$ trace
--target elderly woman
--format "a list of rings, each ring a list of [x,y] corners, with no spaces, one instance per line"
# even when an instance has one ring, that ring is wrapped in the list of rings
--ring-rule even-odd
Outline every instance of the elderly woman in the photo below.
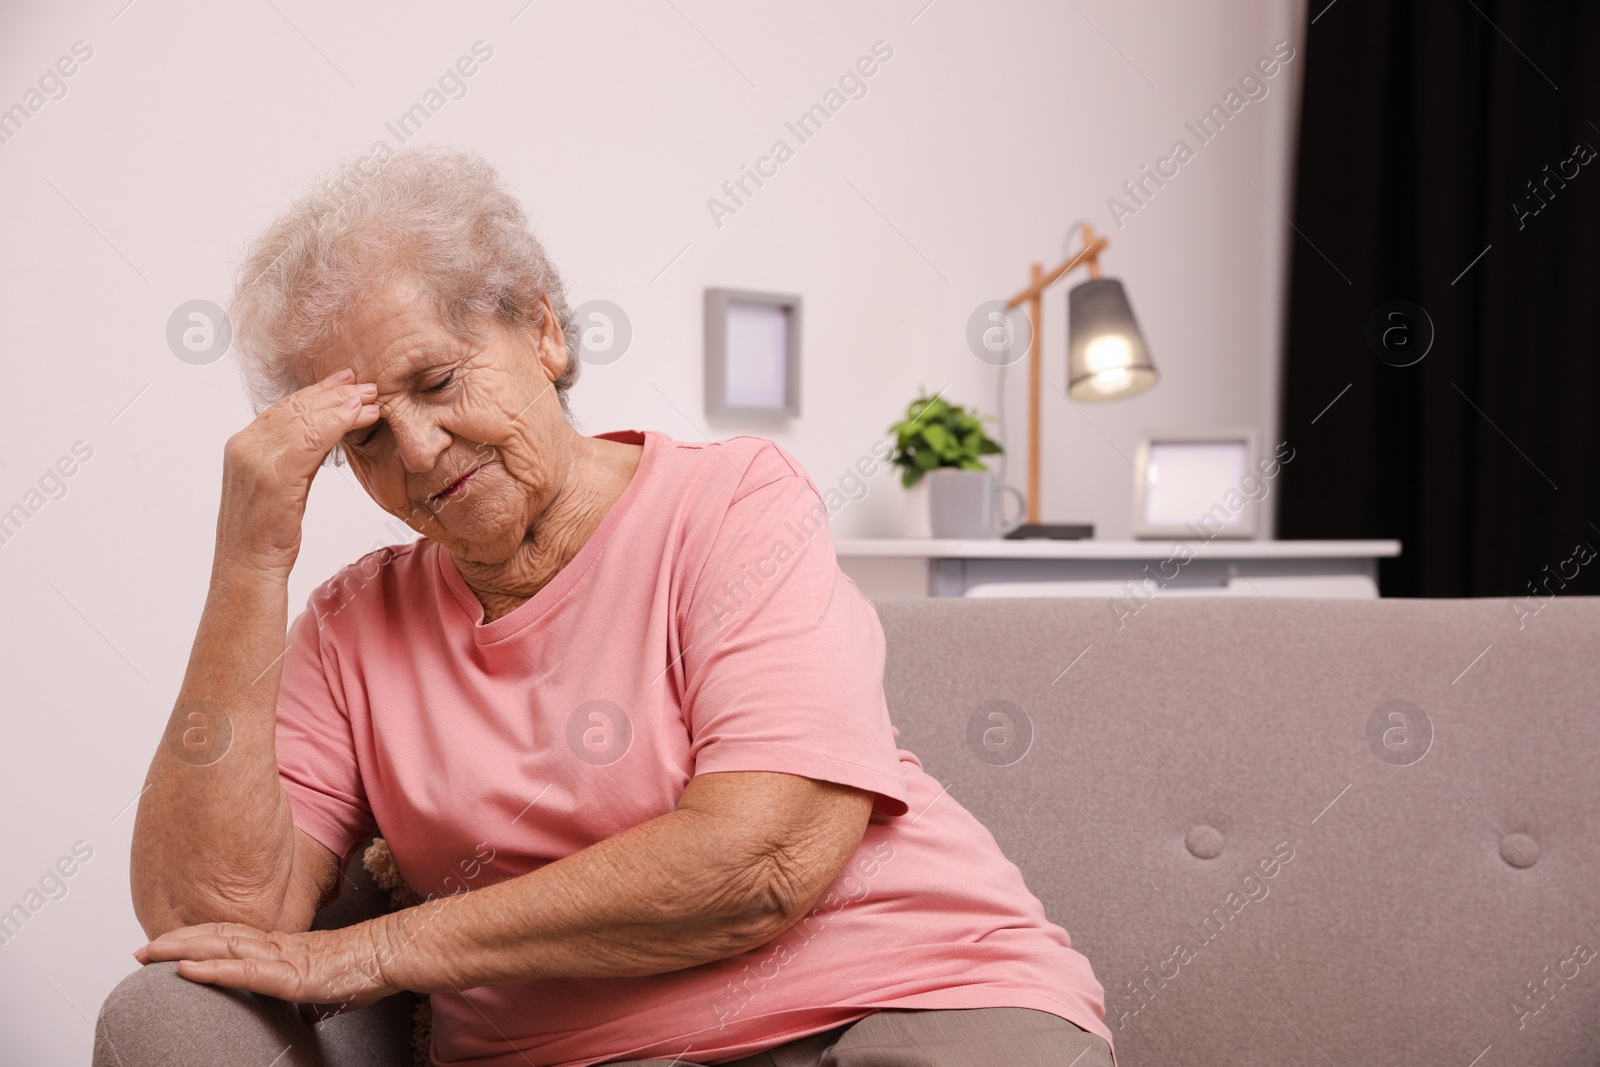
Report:
[[[1100,984],[985,829],[898,745],[882,690],[885,642],[874,608],[838,568],[819,491],[787,451],[758,437],[687,443],[653,430],[580,435],[567,418],[567,393],[577,377],[577,333],[560,280],[516,202],[476,154],[407,149],[373,174],[349,166],[329,185],[338,195],[299,201],[257,241],[242,267],[233,309],[239,354],[258,417],[227,442],[212,582],[184,682],[138,809],[131,870],[135,911],[150,940],[135,958],[197,982],[255,992],[206,1011],[141,1013],[144,1029],[102,1017],[106,1063],[214,1064],[284,1002],[354,1010],[405,989],[432,994],[434,1065],[720,1064],[945,1065],[984,1063],[1105,1067],[1113,1062]],[[311,481],[330,454],[343,457],[370,498],[421,536],[368,554],[315,590],[290,628],[286,594]],[[424,904],[340,929],[310,930],[315,914],[336,899],[351,851],[377,831]],[[324,1062],[299,1012],[271,1017],[284,1066]],[[155,1018],[188,1020],[180,1034],[150,1034]]]

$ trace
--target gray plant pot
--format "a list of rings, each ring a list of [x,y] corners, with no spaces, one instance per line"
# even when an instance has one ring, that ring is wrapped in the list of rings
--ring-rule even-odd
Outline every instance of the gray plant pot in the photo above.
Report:
[[[1016,494],[1020,521],[1023,495],[1013,487],[997,485],[992,472],[940,467],[927,473],[930,528],[933,538],[974,540],[996,538],[1003,530],[996,513],[996,496],[1001,491]]]

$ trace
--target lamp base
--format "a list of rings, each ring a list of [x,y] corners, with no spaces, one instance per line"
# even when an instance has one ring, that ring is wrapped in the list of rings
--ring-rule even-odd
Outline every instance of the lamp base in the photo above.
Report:
[[[1018,540],[1033,539],[1071,540],[1092,539],[1094,535],[1094,526],[1090,524],[1023,524],[1005,534],[1004,539]]]

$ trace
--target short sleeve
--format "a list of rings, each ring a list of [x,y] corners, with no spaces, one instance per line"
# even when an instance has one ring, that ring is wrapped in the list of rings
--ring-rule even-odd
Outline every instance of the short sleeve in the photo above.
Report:
[[[778,771],[873,791],[875,812],[893,817],[907,813],[907,794],[883,688],[885,640],[875,609],[838,567],[825,504],[810,480],[770,443],[755,458],[721,519],[680,623],[686,688],[684,704],[695,774],[725,771]]]
[[[348,713],[329,678],[314,600],[290,627],[278,695],[275,738],[280,780],[288,798],[296,827],[329,848],[340,859],[341,871],[348,862],[350,851],[376,829],[361,780]]]

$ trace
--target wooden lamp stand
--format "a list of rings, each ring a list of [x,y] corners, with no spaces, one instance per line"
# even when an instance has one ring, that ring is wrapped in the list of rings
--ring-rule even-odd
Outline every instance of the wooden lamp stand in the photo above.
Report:
[[[1031,284],[1010,298],[1007,304],[1008,310],[1027,304],[1031,327],[1028,384],[1027,511],[1025,524],[1008,534],[1009,538],[1047,537],[1057,539],[1075,539],[1092,537],[1092,526],[1039,524],[1040,466],[1040,416],[1042,373],[1042,296],[1045,290],[1079,265],[1086,262],[1091,280],[1101,277],[1098,255],[1110,245],[1106,239],[1097,235],[1089,225],[1081,227],[1083,248],[1047,273],[1038,262],[1030,266]]]

